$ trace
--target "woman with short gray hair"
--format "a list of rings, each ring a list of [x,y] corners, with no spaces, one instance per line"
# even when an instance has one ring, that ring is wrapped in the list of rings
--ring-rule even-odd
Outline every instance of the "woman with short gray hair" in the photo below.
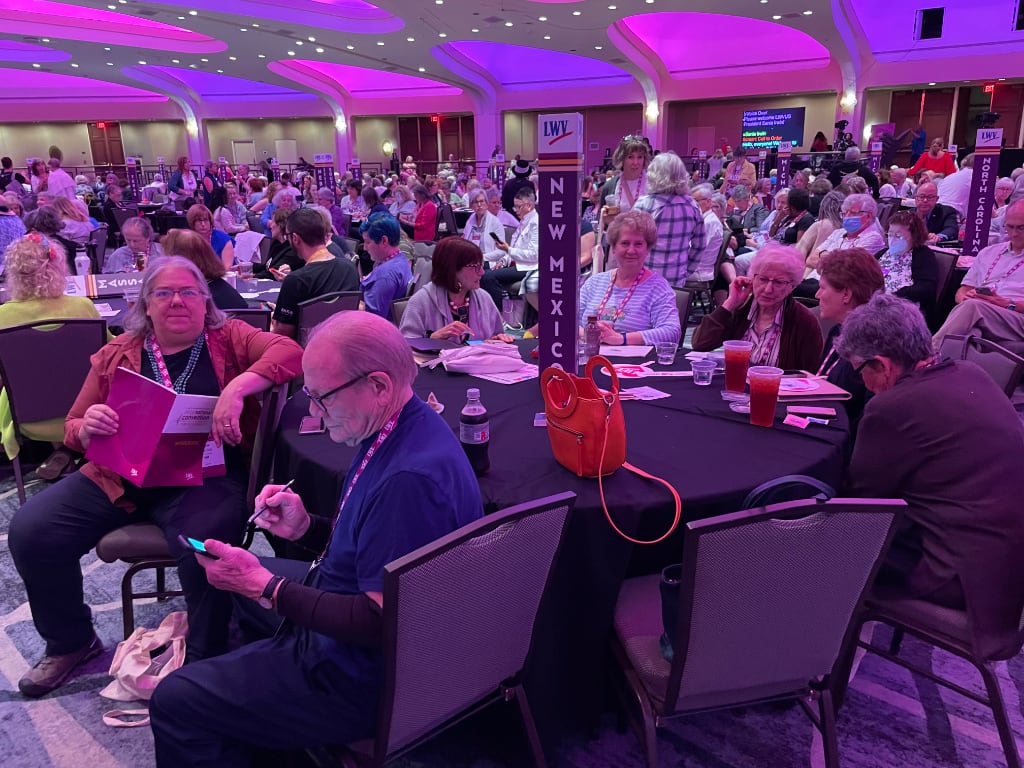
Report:
[[[638,198],[632,209],[649,213],[657,226],[657,241],[649,250],[647,266],[675,287],[682,287],[687,279],[698,271],[706,240],[705,224],[700,208],[688,194],[689,175],[681,159],[670,150],[655,157],[647,171],[647,193]]]
[[[739,276],[730,284],[728,297],[711,314],[705,315],[693,336],[692,344],[694,351],[712,351],[728,340],[744,340],[752,343],[751,364],[776,366],[786,369],[815,370],[820,362],[823,341],[818,319],[805,307],[791,298],[791,293],[803,275],[803,256],[793,247],[770,243],[760,249],[753,258],[750,277]]]
[[[1024,519],[1020,513],[1020,500],[1024,492],[1024,475],[1011,469],[1024,463],[1024,446],[1019,419],[1006,396],[987,374],[972,362],[934,359],[928,327],[916,304],[889,294],[876,293],[868,303],[853,310],[846,318],[836,349],[861,375],[874,396],[866,405],[852,456],[845,495],[868,498],[903,498],[908,504],[873,589],[884,596],[917,599],[962,610],[967,600],[986,620],[985,642],[990,645],[999,638],[1017,636],[1024,595]]]

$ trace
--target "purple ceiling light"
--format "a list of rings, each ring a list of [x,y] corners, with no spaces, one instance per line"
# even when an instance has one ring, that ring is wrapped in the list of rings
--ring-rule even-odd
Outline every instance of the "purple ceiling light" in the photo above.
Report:
[[[444,44],[439,48],[470,62],[493,79],[504,89],[514,91],[590,86],[604,86],[625,84],[633,81],[633,77],[626,71],[597,59],[540,48],[493,42],[463,40]]]
[[[387,11],[362,0],[264,0],[163,0],[163,4],[193,10],[208,11],[219,14],[231,14],[245,18],[258,18],[328,30],[365,34],[377,34],[401,30],[405,25],[403,20]]]
[[[66,61],[71,58],[71,54],[61,50],[34,44],[9,40],[0,40],[0,61],[47,63]]]
[[[829,51],[810,35],[786,25],[752,18],[716,14],[685,12],[667,12],[629,16],[615,23],[617,27],[635,37],[659,58],[671,77],[676,80],[813,69],[827,66],[831,58]],[[746,45],[724,45],[725,39],[748,41]],[[772,53],[766,60],[766,52]]]
[[[182,68],[148,65],[131,68],[144,72],[148,72],[176,80],[183,86],[197,95],[202,102],[290,101],[316,101],[318,96],[280,86],[226,75]]]
[[[167,96],[124,85],[81,77],[31,70],[0,68],[0,102],[11,102],[35,104],[74,103],[93,104],[101,100],[107,102],[167,102]]]
[[[457,96],[463,93],[461,89],[432,79],[399,73],[311,60],[290,60],[275,61],[273,69],[286,76],[288,70],[313,72],[333,82],[336,87],[356,98],[371,99],[397,99],[415,97]]]
[[[0,16],[5,34],[37,36],[42,33],[49,37],[91,42],[122,45],[184,53],[214,53],[226,50],[228,46],[222,41],[181,28],[125,14],[44,0],[34,0],[30,3],[20,0],[0,0]]]

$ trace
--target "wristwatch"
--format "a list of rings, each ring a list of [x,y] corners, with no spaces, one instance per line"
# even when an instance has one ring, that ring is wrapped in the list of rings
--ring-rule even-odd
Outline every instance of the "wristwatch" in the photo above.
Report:
[[[274,607],[272,599],[275,591],[279,583],[284,580],[283,577],[275,575],[268,582],[261,595],[256,601],[262,608],[270,610]]]
[[[1013,312],[1016,312],[1016,303],[1012,301],[1006,307],[1009,311]]]

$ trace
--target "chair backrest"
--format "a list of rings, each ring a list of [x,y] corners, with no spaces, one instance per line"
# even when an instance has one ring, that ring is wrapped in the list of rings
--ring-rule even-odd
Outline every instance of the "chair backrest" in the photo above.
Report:
[[[499,685],[522,670],[531,644],[537,613],[576,495],[567,492],[490,514],[384,567],[385,681],[376,741],[377,758],[383,765],[383,758],[423,738],[458,713],[497,692]]]
[[[405,298],[401,299],[393,300],[391,307],[392,321],[396,327],[400,327],[404,313],[409,301],[409,298]]]
[[[89,318],[36,322],[0,330],[0,372],[9,400],[16,431],[23,424],[66,416],[78,394],[90,369],[90,356],[107,343],[105,320]],[[44,361],[59,361],[60,371],[56,371]]]
[[[995,342],[981,337],[951,334],[944,337],[940,345],[939,352],[940,359],[948,357],[957,360],[968,360],[982,368],[1008,396],[1012,396],[1024,373],[1024,358]]]
[[[517,230],[519,228],[512,226],[508,225],[504,225],[505,237],[504,243],[511,244],[513,235]]]
[[[268,263],[269,256],[272,243],[272,239],[268,237],[264,237],[259,243],[258,249],[253,256],[253,263],[259,263],[264,264]]]
[[[898,198],[882,198],[878,200],[876,219],[879,225],[883,230],[887,228],[889,220],[900,208],[902,200]]]
[[[937,266],[936,299],[936,304],[941,301],[947,290],[956,262],[957,258],[956,254],[942,250],[933,250]]]
[[[269,332],[271,324],[272,313],[271,310],[262,308],[250,308],[246,309],[234,309],[226,310],[226,315],[230,318],[241,320],[262,331]]]
[[[303,331],[307,333],[318,324],[338,312],[358,309],[362,294],[358,291],[350,292],[334,292],[326,294],[304,301],[299,304],[298,326],[299,338],[303,339]]]
[[[818,676],[829,675],[835,667],[850,623],[876,573],[905,503],[901,500],[835,499],[823,503],[815,500],[789,502],[688,523],[684,541],[677,637],[665,701],[666,712],[727,706],[797,692]]]
[[[138,217],[139,213],[137,208],[131,207],[127,208],[112,208],[111,210],[119,230],[123,226],[125,222],[132,218]]]
[[[688,290],[680,288],[673,288],[675,296],[677,309],[679,316],[681,330],[680,341],[680,346],[682,346],[685,340],[689,318],[692,310],[693,296],[692,292]]]
[[[811,313],[818,319],[823,339],[827,339],[830,331],[836,325],[836,321],[829,319],[824,319],[821,315],[820,305],[816,305],[810,308]]]
[[[274,386],[262,393],[260,418],[258,424],[254,442],[247,488],[247,509],[253,509],[256,496],[268,482],[271,472],[277,431],[283,409],[287,401],[287,383]]]
[[[354,254],[358,253],[358,247],[361,243],[357,240],[351,237],[343,236],[342,239],[346,247],[347,253]]]
[[[89,240],[86,247],[90,257],[93,273],[99,273],[102,267],[104,261],[109,233],[109,227],[107,223],[100,223],[97,228],[91,231]]]
[[[449,203],[442,203],[437,206],[437,212],[435,240],[439,240],[445,237],[459,235],[459,231],[452,207]]]

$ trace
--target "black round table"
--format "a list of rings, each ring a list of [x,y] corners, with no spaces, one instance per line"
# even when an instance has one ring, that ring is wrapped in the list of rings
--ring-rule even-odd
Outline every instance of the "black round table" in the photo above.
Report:
[[[619,586],[628,575],[653,572],[681,558],[683,526],[665,542],[653,547],[635,547],[614,533],[604,519],[596,480],[579,478],[554,461],[545,428],[533,427],[534,415],[543,410],[538,378],[512,385],[497,384],[460,374],[447,374],[442,368],[421,371],[413,388],[424,400],[432,392],[445,406],[442,418],[456,430],[468,387],[478,387],[490,417],[490,472],[479,480],[485,509],[491,511],[567,490],[577,493],[577,503],[542,606],[524,682],[542,734],[548,743],[568,728],[587,726],[601,711],[607,641]],[[622,387],[649,386],[672,394],[664,400],[623,402],[627,434],[627,458],[632,464],[672,482],[683,500],[683,522],[738,510],[746,494],[764,481],[787,474],[808,474],[838,487],[841,476],[849,427],[841,403],[833,403],[838,414],[829,426],[813,424],[805,431],[781,424],[786,408],[780,404],[773,429],[751,426],[746,415],[733,413],[721,396],[722,377],[717,373],[711,387],[698,387],[688,378],[649,378],[622,380]],[[280,483],[292,478],[310,513],[331,517],[335,510],[354,449],[333,443],[327,435],[298,435],[298,420],[308,413],[308,399],[299,392],[284,408],[276,451],[275,478]],[[621,469],[604,480],[606,500],[620,528],[640,538],[655,538],[668,527],[673,511],[670,495],[660,486]],[[537,342],[519,342],[525,360]],[[689,364],[680,355],[672,369],[689,370]]]

